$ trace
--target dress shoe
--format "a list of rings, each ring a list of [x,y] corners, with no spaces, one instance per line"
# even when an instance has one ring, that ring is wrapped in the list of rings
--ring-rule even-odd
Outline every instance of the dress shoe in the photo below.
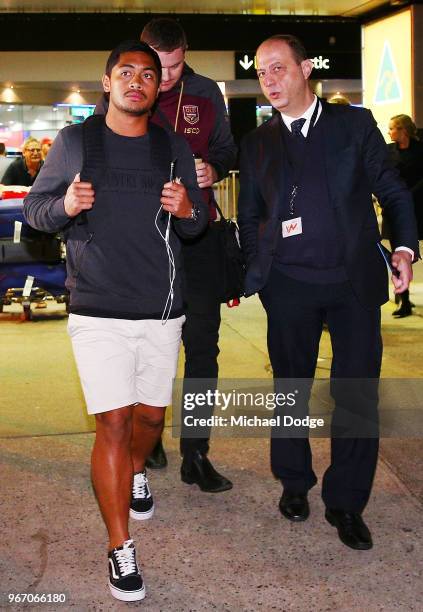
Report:
[[[402,304],[399,309],[395,310],[391,315],[397,318],[403,318],[412,315],[412,309],[411,304]]]
[[[153,450],[147,459],[145,464],[147,468],[154,469],[162,469],[166,467],[168,463],[166,454],[162,443],[162,439],[160,438]]]
[[[368,550],[372,548],[373,544],[370,532],[359,513],[350,513],[342,510],[338,510],[327,508],[325,514],[325,518],[331,525],[337,528],[340,540],[347,546],[356,550]]]
[[[310,511],[306,493],[292,493],[288,491],[284,491],[279,503],[279,508],[282,515],[286,518],[294,522],[300,522],[304,521],[309,517]]]
[[[184,456],[181,468],[181,477],[182,481],[188,484],[197,484],[202,491],[217,493],[232,489],[233,483],[217,472],[214,468],[207,456],[199,451],[195,451],[194,455]]]

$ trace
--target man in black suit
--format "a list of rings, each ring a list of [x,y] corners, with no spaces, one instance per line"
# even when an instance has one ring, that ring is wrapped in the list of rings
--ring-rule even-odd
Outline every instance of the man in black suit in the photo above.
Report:
[[[379,379],[382,351],[380,324],[380,307],[388,298],[386,266],[378,247],[380,236],[372,202],[372,192],[377,196],[393,223],[395,252],[391,262],[398,276],[392,276],[396,294],[405,291],[412,277],[412,262],[418,253],[418,242],[410,194],[386,159],[386,145],[369,110],[323,103],[312,93],[308,82],[313,66],[301,42],[290,35],[277,35],[263,42],[257,50],[257,73],[264,94],[277,112],[270,120],[245,138],[241,152],[240,173],[239,222],[242,244],[247,259],[246,296],[258,292],[268,317],[268,348],[275,379],[288,378],[313,379],[323,323],[327,323],[333,349],[331,379]],[[377,461],[378,437],[335,437],[332,430],[331,464],[323,477],[322,495],[326,508],[326,519],[337,528],[340,540],[352,548],[362,550],[372,548],[371,535],[361,516],[369,497]],[[312,458],[308,438],[271,437],[271,462],[273,474],[282,481],[283,492],[279,505],[282,515],[292,521],[305,521],[310,513],[306,493],[318,482],[312,468]],[[369,394],[363,392],[358,410],[377,411],[377,388],[371,387]]]

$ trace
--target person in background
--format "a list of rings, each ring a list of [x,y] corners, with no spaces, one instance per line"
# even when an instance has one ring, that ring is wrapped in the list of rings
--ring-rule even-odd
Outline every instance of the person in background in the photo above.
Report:
[[[22,148],[22,156],[14,160],[9,166],[4,174],[2,181],[4,185],[15,185],[32,186],[40,171],[43,164],[41,152],[41,144],[39,140],[33,137],[28,137],[24,142]]]
[[[349,99],[343,94],[342,94],[338,92],[337,93],[326,101],[331,104],[350,105],[351,103]]]
[[[53,141],[50,137],[46,137],[41,140],[41,150],[43,162],[45,160],[50,149],[52,145]]]
[[[217,218],[212,185],[226,176],[235,163],[237,149],[230,131],[224,99],[216,83],[212,80],[196,73],[185,63],[185,54],[187,47],[186,35],[179,23],[172,19],[161,18],[151,20],[143,29],[140,39],[155,49],[160,58],[163,74],[158,102],[154,120],[164,127],[182,134],[188,143],[196,160],[197,180],[209,209],[210,223]],[[190,385],[190,379],[205,379],[208,388],[215,389],[218,373],[217,361],[220,318],[219,279],[217,261],[218,257],[213,240],[214,234],[208,230],[201,238],[192,243],[183,245],[182,254],[185,279],[184,299],[186,308],[186,319],[182,335],[185,350],[184,393]],[[200,438],[189,437],[189,433],[182,431],[180,447],[183,458],[181,469],[181,479],[188,484],[196,483],[204,492],[221,492],[232,488],[232,482],[215,470],[208,457],[209,445],[209,434],[205,431]],[[201,413],[206,417],[211,416],[212,407],[207,414]]]
[[[5,144],[2,142],[0,142],[0,183],[2,183],[2,179],[4,174],[6,170],[9,166],[12,163],[13,159],[7,157],[7,154]]]
[[[419,239],[423,239],[423,143],[418,139],[416,126],[411,117],[405,114],[399,114],[390,119],[388,132],[392,142],[388,146],[389,155],[391,160],[397,169],[413,195],[414,207],[418,230],[418,235]],[[394,317],[401,318],[411,316],[413,304],[410,300],[408,289],[399,295],[400,301],[400,307],[392,313]],[[387,219],[389,224],[389,216],[384,214],[384,223]]]
[[[230,130],[224,99],[216,83],[212,80],[196,73],[184,62],[187,43],[185,32],[176,20],[165,18],[160,18],[149,21],[141,33],[141,40],[149,45],[158,53],[162,66],[162,78],[159,97],[152,116],[152,121],[171,132],[176,132],[184,137],[196,159],[197,182],[202,191],[203,199],[208,206],[210,223],[217,217],[212,184],[225,177],[236,162],[237,149]],[[184,277],[184,300],[186,319],[182,334],[185,351],[184,392],[190,379],[203,379],[208,388],[215,389],[218,373],[218,347],[220,320],[220,284],[217,246],[214,241],[214,232],[206,231],[201,238],[182,245],[182,258]],[[181,469],[181,479],[188,484],[196,484],[205,492],[221,492],[232,488],[232,484],[227,478],[216,471],[208,458],[209,444],[209,431],[201,431],[202,437],[194,438],[182,433],[181,438],[181,453],[183,457]],[[147,467],[165,467],[167,459],[160,439],[147,461]],[[96,113],[106,113],[107,103],[104,97],[96,109]]]

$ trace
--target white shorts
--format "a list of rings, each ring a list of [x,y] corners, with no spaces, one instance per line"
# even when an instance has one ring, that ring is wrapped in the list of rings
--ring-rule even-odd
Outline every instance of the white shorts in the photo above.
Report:
[[[72,341],[73,350],[89,414],[101,413],[136,403],[143,403],[151,406],[164,407],[171,403],[173,381],[176,374],[182,327],[186,316],[168,320],[164,326],[160,320],[135,320],[103,318],[69,314],[68,331]]]

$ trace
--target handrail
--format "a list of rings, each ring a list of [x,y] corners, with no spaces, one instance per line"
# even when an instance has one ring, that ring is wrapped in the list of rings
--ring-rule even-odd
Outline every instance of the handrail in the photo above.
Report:
[[[239,192],[239,170],[232,170],[227,177],[223,179],[214,185],[214,191],[215,197],[225,217],[236,220],[237,214],[237,200]]]

